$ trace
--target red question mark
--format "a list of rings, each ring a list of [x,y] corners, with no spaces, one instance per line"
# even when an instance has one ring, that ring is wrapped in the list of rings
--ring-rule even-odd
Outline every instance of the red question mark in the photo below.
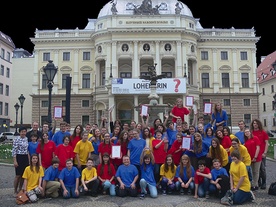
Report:
[[[175,92],[176,92],[180,91],[178,89],[179,84],[180,86],[181,81],[179,79],[175,79],[172,81],[177,82],[175,86]]]

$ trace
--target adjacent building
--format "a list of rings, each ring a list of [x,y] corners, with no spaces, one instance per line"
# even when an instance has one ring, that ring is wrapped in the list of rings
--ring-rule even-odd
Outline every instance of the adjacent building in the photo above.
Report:
[[[157,91],[160,104],[174,104],[177,97],[183,98],[184,104],[187,96],[192,98],[199,115],[204,115],[204,109],[205,103],[212,103],[221,102],[229,117],[228,125],[236,126],[239,120],[244,120],[248,125],[253,118],[259,117],[258,106],[258,97],[259,93],[256,72],[256,44],[260,39],[256,36],[254,28],[246,29],[224,28],[203,28],[199,18],[194,17],[191,10],[184,3],[174,0],[119,0],[107,3],[100,11],[96,19],[88,19],[87,25],[84,29],[74,28],[76,29],[35,30],[35,36],[30,38],[34,46],[32,79],[32,120],[36,120],[41,123],[47,120],[48,95],[47,80],[42,68],[51,60],[59,68],[55,77],[52,96],[52,106],[63,106],[63,116],[65,116],[66,101],[66,83],[67,77],[71,77],[70,118],[71,125],[91,123],[100,123],[102,116],[117,118],[125,122],[132,120],[140,122],[140,112],[136,110],[136,107],[149,102],[148,96],[150,92],[148,81],[140,79],[140,76],[146,76],[150,67],[155,66],[157,75],[163,74],[167,77],[157,81]],[[194,117],[192,113],[186,120],[191,123]]]

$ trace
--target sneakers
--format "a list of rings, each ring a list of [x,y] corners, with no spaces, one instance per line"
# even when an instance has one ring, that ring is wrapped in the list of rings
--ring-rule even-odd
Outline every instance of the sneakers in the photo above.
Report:
[[[191,190],[188,190],[187,194],[190,195],[192,194]]]
[[[259,189],[258,186],[254,186],[256,187],[251,187],[251,190],[254,191],[258,190]]]
[[[181,188],[180,193],[182,195],[184,195],[184,190],[185,189]]]
[[[205,198],[208,199],[210,198],[209,192],[206,192]]]
[[[255,202],[256,198],[252,190],[251,192],[250,190],[252,202]]]
[[[265,183],[263,184],[262,184],[260,188],[264,190],[265,188],[266,190],[266,183]]]
[[[143,193],[140,194],[140,199],[144,199],[145,198],[145,194]]]
[[[227,200],[223,201],[221,199],[221,204],[231,206],[231,202],[227,201],[229,200],[225,201]]]
[[[163,195],[167,195],[166,190],[163,190],[162,193]]]

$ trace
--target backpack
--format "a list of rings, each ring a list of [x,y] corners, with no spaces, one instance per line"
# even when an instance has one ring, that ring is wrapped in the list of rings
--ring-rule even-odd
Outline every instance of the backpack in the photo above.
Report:
[[[276,182],[272,182],[268,190],[268,194],[271,195],[276,195]]]

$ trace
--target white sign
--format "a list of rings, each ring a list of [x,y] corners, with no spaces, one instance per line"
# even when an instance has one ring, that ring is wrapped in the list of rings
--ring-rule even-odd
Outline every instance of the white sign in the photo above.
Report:
[[[150,86],[150,82],[149,80],[139,79],[131,79],[113,78],[112,81],[112,94],[150,94],[151,91]],[[184,78],[165,78],[157,80],[156,87],[156,93],[159,94],[185,94],[186,92],[186,79]]]

